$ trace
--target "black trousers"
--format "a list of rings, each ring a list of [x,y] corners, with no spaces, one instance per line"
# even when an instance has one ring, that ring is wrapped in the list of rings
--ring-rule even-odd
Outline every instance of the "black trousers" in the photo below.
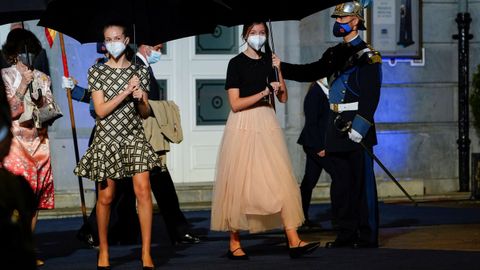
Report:
[[[306,154],[306,158],[305,173],[300,187],[302,202],[302,206],[304,214],[306,220],[309,220],[309,209],[311,202],[312,192],[316,185],[318,181],[322,171],[324,168],[330,175],[332,169],[331,164],[328,157],[320,157],[315,150],[307,146],[303,146],[304,151]]]
[[[378,244],[378,223],[379,219],[378,208],[378,202],[375,178],[373,170],[373,160],[364,149],[360,149],[349,152],[328,153],[334,170],[332,176],[331,195],[332,209],[335,209],[335,217],[339,229],[336,241],[343,242],[352,242],[357,241],[366,244]]]
[[[187,233],[189,226],[189,224],[180,208],[179,201],[176,192],[175,187],[168,169],[163,170],[157,169],[151,172],[150,180],[151,188],[162,216],[163,216],[170,239],[174,243]]]

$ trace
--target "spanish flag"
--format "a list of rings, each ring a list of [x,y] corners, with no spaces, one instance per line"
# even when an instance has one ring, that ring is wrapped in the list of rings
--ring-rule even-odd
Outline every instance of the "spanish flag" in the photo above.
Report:
[[[50,48],[53,46],[53,43],[57,33],[58,32],[52,29],[46,28],[45,29],[44,27],[45,31],[46,38],[49,44]]]

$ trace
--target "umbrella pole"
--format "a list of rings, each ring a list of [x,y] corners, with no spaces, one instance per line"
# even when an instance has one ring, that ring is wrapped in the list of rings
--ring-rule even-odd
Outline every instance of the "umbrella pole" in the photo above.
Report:
[[[77,138],[75,122],[71,92],[71,88],[66,88],[70,117],[71,127],[72,131],[72,135],[74,146],[74,150],[76,162],[77,164],[79,161],[79,154]],[[87,223],[87,217],[83,185],[82,178],[78,175],[79,191],[80,191],[81,209],[84,223]],[[64,74],[65,77],[69,77],[69,73],[67,59],[65,51],[65,48],[63,34],[59,33],[60,46],[61,46],[62,59]]]
[[[273,29],[271,24],[271,20],[269,18],[268,25],[270,32],[270,41],[272,53],[275,54],[275,50],[273,38]],[[270,97],[271,103],[272,106],[274,111],[276,111],[275,104],[275,95],[274,93],[270,93]],[[276,81],[279,82],[279,78],[278,69],[275,67],[273,67]]]

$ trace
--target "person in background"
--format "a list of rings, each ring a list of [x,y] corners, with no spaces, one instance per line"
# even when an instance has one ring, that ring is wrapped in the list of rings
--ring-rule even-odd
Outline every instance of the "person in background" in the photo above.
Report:
[[[32,56],[37,56],[41,49],[40,43],[33,33],[24,29],[13,29],[8,35],[2,50],[5,58],[11,66],[1,70],[2,77],[5,84],[7,99],[11,109],[12,125],[11,130],[13,137],[9,154],[2,161],[2,167],[14,174],[23,176],[29,183],[34,192],[37,207],[32,217],[31,230],[35,229],[39,209],[54,209],[54,185],[49,146],[49,140],[46,125],[36,129],[31,120],[21,122],[22,115],[27,112],[27,104],[31,102],[34,94],[29,90],[29,85],[32,84],[32,90],[37,90],[35,97],[39,97],[41,92],[42,98],[38,101],[40,107],[52,101],[51,82],[49,76],[38,70],[28,67],[26,58],[31,56],[25,54],[25,47]],[[38,267],[44,264],[43,260],[37,259]]]
[[[14,175],[0,166],[0,239],[2,239],[2,245],[0,245],[0,260],[3,266],[10,266],[16,269],[24,269],[29,270],[37,269],[33,244],[33,236],[31,226],[32,217],[37,208],[35,204],[35,197],[29,183],[21,176]],[[3,81],[0,75],[0,106],[0,164],[3,159],[9,153],[13,136],[11,131],[12,121],[8,102]]]
[[[326,126],[328,122],[329,109],[328,94],[328,89],[322,86],[320,80],[311,84],[304,100],[304,109],[305,123],[298,140],[297,143],[303,146],[303,149],[306,155],[306,163],[304,176],[300,188],[302,199],[302,206],[305,218],[305,221],[302,226],[306,228],[321,228],[320,224],[312,222],[309,215],[309,210],[312,196],[312,192],[316,185],[323,169],[324,169],[331,175],[331,167],[328,159],[325,155],[325,140]]]
[[[38,70],[49,76],[50,76],[50,72],[48,59],[47,55],[46,50],[42,48],[41,50],[35,58],[32,64],[34,69]],[[10,31],[11,31],[15,29],[23,29],[23,25],[20,21],[15,23],[10,24]],[[0,57],[0,68],[5,68],[10,67],[10,64],[2,57]]]
[[[200,242],[200,238],[189,231],[190,225],[180,208],[179,202],[173,181],[166,164],[162,164],[162,168],[151,171],[150,180],[152,190],[165,222],[171,243],[195,244]],[[138,47],[134,61],[139,65],[145,66],[149,70],[150,76],[150,85],[149,100],[161,101],[160,88],[153,72],[151,65],[158,62],[161,56],[161,50],[164,44],[158,44],[154,46],[143,44]],[[166,151],[156,152],[161,156],[166,156]]]

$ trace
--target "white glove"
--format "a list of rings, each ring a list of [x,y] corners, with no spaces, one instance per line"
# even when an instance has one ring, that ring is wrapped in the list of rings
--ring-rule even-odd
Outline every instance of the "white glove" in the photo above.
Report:
[[[363,137],[363,136],[356,131],[357,130],[351,129],[348,133],[350,139],[355,142],[358,143],[360,143]]]
[[[66,78],[68,77],[62,76],[62,88],[67,89],[65,88],[73,89],[75,86],[75,84],[72,78],[70,77]]]

